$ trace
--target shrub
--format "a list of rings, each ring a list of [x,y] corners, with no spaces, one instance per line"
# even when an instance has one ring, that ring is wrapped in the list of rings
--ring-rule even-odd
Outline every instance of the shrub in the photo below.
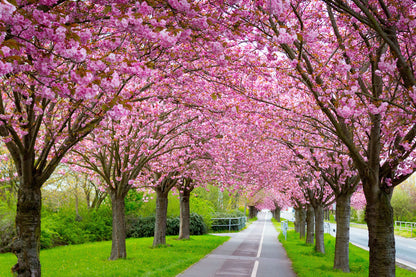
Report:
[[[0,216],[0,253],[10,252],[11,250],[11,245],[13,238],[16,234],[15,232],[15,228],[14,219],[11,217],[7,217],[1,218]]]
[[[15,217],[16,205],[10,205],[12,206],[7,205],[6,201],[2,202],[4,200],[0,198],[0,253],[11,252],[11,244],[16,234],[15,227]]]
[[[129,217],[127,220],[126,232],[127,237],[139,238],[142,237],[150,237],[154,235],[155,216],[151,216],[149,217]]]
[[[180,218],[178,217],[172,217],[167,219],[167,227],[166,234],[169,235],[177,235],[179,234],[180,224]]]
[[[55,212],[47,210],[42,211],[41,244],[41,248],[48,248],[60,245],[75,244],[97,241],[110,240],[112,233],[112,224],[111,211],[104,208],[97,211],[95,210],[90,211],[86,210],[81,213],[81,216],[77,217],[74,213],[65,211]]]
[[[127,220],[127,224],[126,228],[127,232],[127,237],[132,237],[136,238],[143,237],[152,237],[154,234],[155,216],[148,217],[141,217],[137,218],[133,217],[129,217]],[[207,233],[207,227],[203,219],[199,214],[191,213],[190,218],[190,235],[201,235]],[[178,235],[179,233],[180,221],[179,217],[171,217],[167,219],[167,226],[166,235]]]
[[[208,228],[204,221],[203,217],[200,215],[195,213],[191,213],[190,218],[190,234],[193,235],[202,235],[207,233],[208,232]]]

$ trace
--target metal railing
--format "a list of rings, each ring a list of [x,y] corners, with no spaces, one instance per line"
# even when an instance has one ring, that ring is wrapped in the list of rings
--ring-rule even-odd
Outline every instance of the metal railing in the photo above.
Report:
[[[332,224],[328,222],[324,222],[324,233],[327,233],[335,237],[336,235],[336,224]]]
[[[282,221],[281,224],[281,228],[282,232],[285,237],[285,240],[287,240],[287,235],[288,225],[288,221],[284,220],[286,221]]]
[[[402,231],[409,231],[411,235],[409,236],[413,237],[413,231],[416,230],[416,222],[411,222],[399,221],[395,221],[395,227]]]
[[[234,230],[240,230],[245,227],[245,224],[247,220],[246,217],[232,217],[228,218],[211,218],[212,222],[211,226],[213,230],[225,230],[228,228],[229,231]]]

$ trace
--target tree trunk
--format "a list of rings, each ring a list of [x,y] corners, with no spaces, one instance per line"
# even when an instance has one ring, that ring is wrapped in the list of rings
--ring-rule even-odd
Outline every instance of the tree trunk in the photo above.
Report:
[[[382,190],[377,188],[370,191],[365,191],[367,203],[366,206],[366,214],[365,216],[369,233],[369,249],[370,253],[369,268],[369,276],[373,277],[395,276],[395,250],[394,227],[393,209],[390,202],[393,190],[388,193]]]
[[[273,212],[273,216],[276,221],[279,222],[281,221],[280,215],[280,211],[281,211],[280,207],[276,207],[274,211]]]
[[[256,208],[253,206],[249,206],[249,219],[251,219],[255,217],[256,217]]]
[[[295,232],[300,233],[300,208],[296,208],[294,209],[295,211],[295,223],[294,221],[295,228]]]
[[[350,272],[349,263],[349,250],[350,214],[350,204],[351,194],[340,194],[336,199],[336,219],[337,217],[336,226],[337,226],[336,233],[335,253],[334,262],[334,269],[339,269],[345,272]]]
[[[301,208],[299,212],[299,229],[300,239],[301,239],[305,238],[305,234],[306,232],[305,228],[306,218],[306,213],[305,209]]]
[[[87,206],[88,211],[91,207],[90,198],[90,192],[86,192],[85,194]]]
[[[18,260],[16,265],[13,266],[12,271],[16,273],[21,277],[36,277],[41,276],[41,267],[39,259],[40,247],[41,221],[41,188],[33,182],[26,182],[22,176],[22,180],[18,190],[18,194],[16,220],[16,238],[12,245],[12,250],[16,255]]]
[[[329,221],[330,220],[329,209],[324,209],[324,222],[325,220]]]
[[[75,217],[76,221],[81,221],[82,219],[82,218],[79,213],[79,200],[77,190],[75,193],[75,210],[76,214]]]
[[[125,214],[125,208],[124,195],[118,195],[116,191],[112,191],[110,192],[112,204],[112,220],[113,218],[112,227],[112,245],[111,254],[109,260],[114,260],[122,258],[126,258],[126,237]]]
[[[169,190],[165,191],[158,187],[155,187],[156,195],[157,195],[156,204],[156,214],[155,227],[154,234],[153,247],[157,247],[159,245],[166,245],[167,212],[168,202],[168,196]]]
[[[315,213],[315,251],[322,253],[325,253],[324,238],[324,219],[323,208],[321,205],[317,205],[314,209]]]
[[[312,206],[312,205],[309,204],[307,207],[307,232],[306,243],[309,244],[313,244],[314,242],[314,228],[315,223],[314,210]]]
[[[192,189],[185,188],[182,190],[180,190],[180,220],[179,239],[189,239],[190,237],[190,211],[189,200]]]

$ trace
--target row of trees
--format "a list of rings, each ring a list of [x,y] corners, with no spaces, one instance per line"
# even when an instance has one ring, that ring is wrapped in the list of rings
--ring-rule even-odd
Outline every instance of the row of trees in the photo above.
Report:
[[[415,82],[414,1],[382,1],[342,0],[194,1],[180,0],[158,1],[61,1],[1,1],[0,75],[2,79],[0,105],[0,135],[13,161],[18,177],[16,224],[17,237],[12,247],[19,260],[14,269],[21,276],[40,276],[39,248],[41,199],[41,189],[61,163],[66,163],[75,171],[103,180],[102,187],[111,197],[113,210],[113,247],[111,258],[125,257],[124,200],[129,189],[155,190],[157,197],[159,227],[164,225],[168,192],[175,186],[179,188],[185,211],[189,193],[195,185],[215,181],[218,186],[233,191],[242,190],[250,196],[259,195],[264,201],[253,200],[253,204],[281,208],[290,204],[298,208],[313,208],[317,222],[322,222],[324,208],[336,202],[338,227],[335,266],[347,272],[349,208],[352,196],[360,186],[366,199],[366,221],[369,228],[370,276],[395,276],[395,254],[391,200],[393,189],[414,172],[415,126]],[[321,224],[315,224],[317,250],[322,252],[323,231]],[[164,242],[163,230],[157,227],[154,245]]]

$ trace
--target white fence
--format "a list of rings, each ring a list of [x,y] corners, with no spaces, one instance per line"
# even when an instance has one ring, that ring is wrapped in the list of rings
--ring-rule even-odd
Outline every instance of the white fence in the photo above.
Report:
[[[416,222],[411,222],[399,221],[395,221],[395,227],[402,231],[409,231],[411,235],[411,238],[413,235],[413,231],[416,230]]]
[[[285,240],[287,240],[288,223],[288,222],[289,221],[282,221],[281,224],[281,228],[282,232],[285,237]]]
[[[336,224],[333,224],[328,222],[324,222],[324,233],[327,233],[335,237],[336,235]]]

